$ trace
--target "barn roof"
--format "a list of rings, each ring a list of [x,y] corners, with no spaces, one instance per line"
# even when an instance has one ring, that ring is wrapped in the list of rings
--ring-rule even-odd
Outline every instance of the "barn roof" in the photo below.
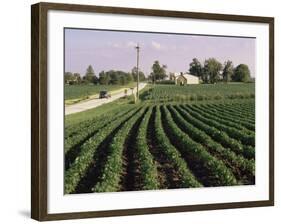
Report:
[[[194,79],[194,78],[198,79],[198,77],[193,75],[189,73],[179,74],[181,73],[175,73],[175,75],[176,79],[181,76],[187,80],[188,79],[192,79],[190,78]]]

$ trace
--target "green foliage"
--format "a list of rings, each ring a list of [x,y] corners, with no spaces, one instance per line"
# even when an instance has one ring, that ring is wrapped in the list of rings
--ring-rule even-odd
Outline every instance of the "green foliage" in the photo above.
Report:
[[[180,114],[177,110],[173,107],[169,106],[168,108],[170,111],[177,125],[185,132],[195,141],[200,143],[207,148],[210,153],[219,159],[224,161],[225,164],[231,169],[234,174],[236,174],[236,178],[239,178],[241,181],[244,177],[242,176],[245,175],[250,179],[253,179],[255,175],[255,164],[253,159],[249,160],[240,155],[236,155],[232,150],[228,148],[224,148],[222,145],[215,141],[201,129],[201,130],[197,128],[190,123],[185,120]]]
[[[225,62],[224,65],[222,76],[223,76],[223,81],[225,82],[229,82],[231,81],[231,77],[232,77],[234,73],[234,69],[232,61],[229,61],[229,60]]]
[[[216,85],[210,84],[203,84],[182,86],[176,85],[151,85],[145,94],[143,100],[155,102],[176,102],[199,101],[213,100],[234,99],[241,99],[241,98],[245,99],[254,98],[255,94],[255,87],[254,83],[240,84],[225,84],[221,83]]]
[[[75,73],[73,74],[70,72],[66,72],[64,76],[64,83],[67,84],[72,85],[76,84],[80,84],[82,81],[81,77],[79,73]]]
[[[244,119],[243,116],[238,117],[234,117],[232,113],[228,113],[225,111],[220,107],[211,107],[214,105],[194,105],[197,107],[201,110],[209,114],[224,120],[224,124],[235,127],[239,129],[244,130],[245,128],[251,131],[255,131],[255,124]],[[252,112],[247,115],[247,117],[251,117]]]
[[[86,71],[86,73],[84,77],[83,78],[84,82],[89,83],[97,84],[98,83],[98,79],[95,75],[93,67],[90,65],[89,65]]]
[[[202,79],[203,72],[203,68],[201,64],[197,58],[193,58],[191,63],[188,65],[190,66],[189,69],[189,73],[198,77],[201,79]]]
[[[150,75],[151,80],[154,82],[159,81],[157,80],[162,80],[166,77],[167,77],[166,71],[167,67],[166,65],[162,65],[162,67],[159,62],[159,61],[156,60],[152,66],[152,71]]]
[[[65,193],[84,193],[77,192],[77,187],[83,182],[84,178],[89,179],[89,172],[96,163],[100,164],[96,181],[92,186],[92,191],[96,192],[123,191],[122,181],[127,172],[123,172],[127,163],[133,163],[130,172],[137,175],[134,185],[135,190],[146,190],[159,189],[162,184],[161,180],[163,174],[160,170],[167,164],[176,174],[176,186],[183,188],[210,186],[229,186],[255,183],[255,104],[252,98],[247,100],[240,98],[235,100],[217,101],[208,101],[218,97],[224,99],[231,95],[240,94],[249,94],[249,90],[254,91],[254,84],[218,84],[216,85],[200,85],[184,87],[180,87],[165,85],[148,86],[143,94],[144,98],[153,96],[156,103],[141,102],[137,105],[123,104],[120,100],[82,113],[66,116],[65,143],[65,160],[67,161],[69,153],[75,155],[65,169]],[[128,161],[124,150],[128,147],[128,140],[133,147],[133,161]],[[152,127],[154,143],[150,144],[148,133]],[[161,158],[165,158],[166,164],[156,162]],[[102,164],[97,155],[103,152]],[[168,100],[178,102],[167,105]],[[101,152],[104,146],[106,143],[106,150]],[[165,100],[159,105],[159,99]],[[186,100],[193,103],[186,104]],[[152,152],[156,149],[157,153]],[[105,143],[107,139],[111,140]]]
[[[130,111],[133,109],[129,107],[127,108],[122,107],[122,109],[112,111],[112,112],[104,114],[96,118],[82,122],[77,125],[69,126],[71,127],[66,128],[65,147],[64,149],[65,153],[74,148],[77,144],[86,139],[101,128],[109,124],[117,119],[120,119],[120,117],[125,115]]]
[[[249,157],[249,152],[251,156],[254,156],[254,152],[255,140],[255,134],[253,133],[250,134],[245,131],[241,131],[223,124],[219,122],[214,120],[208,115],[201,113],[200,110],[196,109],[195,107],[191,107],[188,105],[186,105],[185,109],[193,116],[206,124],[218,129],[220,131],[222,131],[230,137],[233,138],[232,143],[234,139],[235,140],[242,143],[241,145],[242,149],[237,147],[236,151],[238,152],[238,148],[245,156]],[[247,150],[243,150],[243,143],[246,147],[248,145]],[[251,150],[251,152],[248,151]]]
[[[205,60],[204,64],[203,73],[202,79],[204,83],[212,83],[212,84],[216,83],[221,79],[220,76],[220,72],[222,69],[222,64],[214,58],[210,58],[206,60]]]
[[[87,140],[82,146],[79,155],[75,160],[74,162],[65,173],[65,192],[66,194],[74,192],[80,180],[86,173],[88,168],[91,164],[93,161],[93,157],[98,147],[109,134],[116,128],[125,121],[131,116],[139,109],[135,109],[121,118],[104,127],[98,131],[95,135]]]
[[[190,165],[192,165],[195,171],[195,166],[197,171],[204,170],[204,176],[198,177],[202,183],[206,186],[221,186],[236,185],[237,181],[234,175],[229,168],[227,168],[225,164],[220,160],[211,155],[201,144],[194,141],[177,126],[174,122],[169,112],[165,106],[162,107],[163,114],[165,115],[165,122],[167,133],[170,139],[176,147],[180,150],[182,155],[186,158]]]
[[[133,77],[133,79],[136,83],[137,81],[137,67],[134,67],[131,72],[131,73]],[[139,81],[142,82],[146,80],[144,79],[146,79],[144,74],[139,68],[138,74],[139,72]]]
[[[234,73],[232,77],[232,80],[238,82],[246,82],[250,81],[250,71],[247,65],[245,64],[241,64],[239,65],[235,68]]]
[[[175,81],[169,80],[160,80],[155,83],[156,84],[169,85],[175,85]]]
[[[134,81],[132,74],[130,73],[125,72],[117,70],[118,71],[112,70],[106,72],[104,71],[100,72],[99,77],[99,83],[102,85],[125,85],[130,83]]]
[[[64,94],[65,100],[78,99],[86,99],[90,96],[92,95],[99,94],[99,92],[105,90],[111,92],[109,91],[114,91],[119,89],[126,88],[134,87],[137,84],[133,83],[130,83],[126,85],[94,85],[90,84],[72,85],[65,85],[65,90]]]
[[[162,151],[168,158],[169,162],[173,165],[179,174],[181,178],[181,187],[202,187],[202,185],[196,178],[188,168],[186,163],[179,152],[170,142],[165,133],[163,129],[161,118],[161,113],[158,106],[157,105],[155,121],[155,125],[156,139],[158,146]]]
[[[152,112],[152,107],[150,107],[145,115],[142,120],[137,132],[136,143],[136,156],[139,162],[140,176],[141,181],[140,185],[140,189],[145,190],[150,190],[157,189],[159,188],[158,177],[157,168],[154,159],[149,150],[146,133],[147,134],[148,123]]]
[[[125,142],[125,140],[135,122],[143,115],[145,107],[144,109],[143,107],[140,111],[126,121],[122,127],[117,132],[109,146],[107,161],[103,169],[102,174],[99,181],[98,182],[95,187],[93,187],[92,191],[97,192],[111,192],[118,191],[119,189],[119,184],[121,176],[122,168],[122,158],[123,146]]]

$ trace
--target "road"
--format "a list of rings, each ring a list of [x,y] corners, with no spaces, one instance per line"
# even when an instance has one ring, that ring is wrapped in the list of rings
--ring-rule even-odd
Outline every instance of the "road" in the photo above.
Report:
[[[84,111],[90,109],[95,108],[102,105],[113,101],[125,96],[125,93],[123,92],[119,93],[118,93],[111,96],[111,98],[105,99],[107,98],[99,99],[93,99],[85,101],[80,102],[75,104],[65,106],[65,115],[67,115]],[[143,89],[146,85],[146,83],[140,83],[139,86],[139,90]],[[132,90],[128,89],[127,95],[131,95],[131,91]],[[135,94],[136,90],[136,86],[133,91]]]

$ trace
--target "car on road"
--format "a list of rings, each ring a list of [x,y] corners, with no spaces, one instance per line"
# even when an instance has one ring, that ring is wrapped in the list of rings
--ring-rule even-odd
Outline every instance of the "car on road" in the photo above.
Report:
[[[105,91],[100,91],[99,96],[100,99],[104,98],[108,98],[107,99],[111,97],[111,95],[107,92],[109,91],[107,91],[103,90]]]

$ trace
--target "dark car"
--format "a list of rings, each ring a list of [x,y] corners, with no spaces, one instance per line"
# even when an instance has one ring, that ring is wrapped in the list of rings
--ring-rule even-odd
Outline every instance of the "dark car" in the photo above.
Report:
[[[112,96],[106,91],[100,91],[99,96],[100,100],[102,98],[109,98]]]

